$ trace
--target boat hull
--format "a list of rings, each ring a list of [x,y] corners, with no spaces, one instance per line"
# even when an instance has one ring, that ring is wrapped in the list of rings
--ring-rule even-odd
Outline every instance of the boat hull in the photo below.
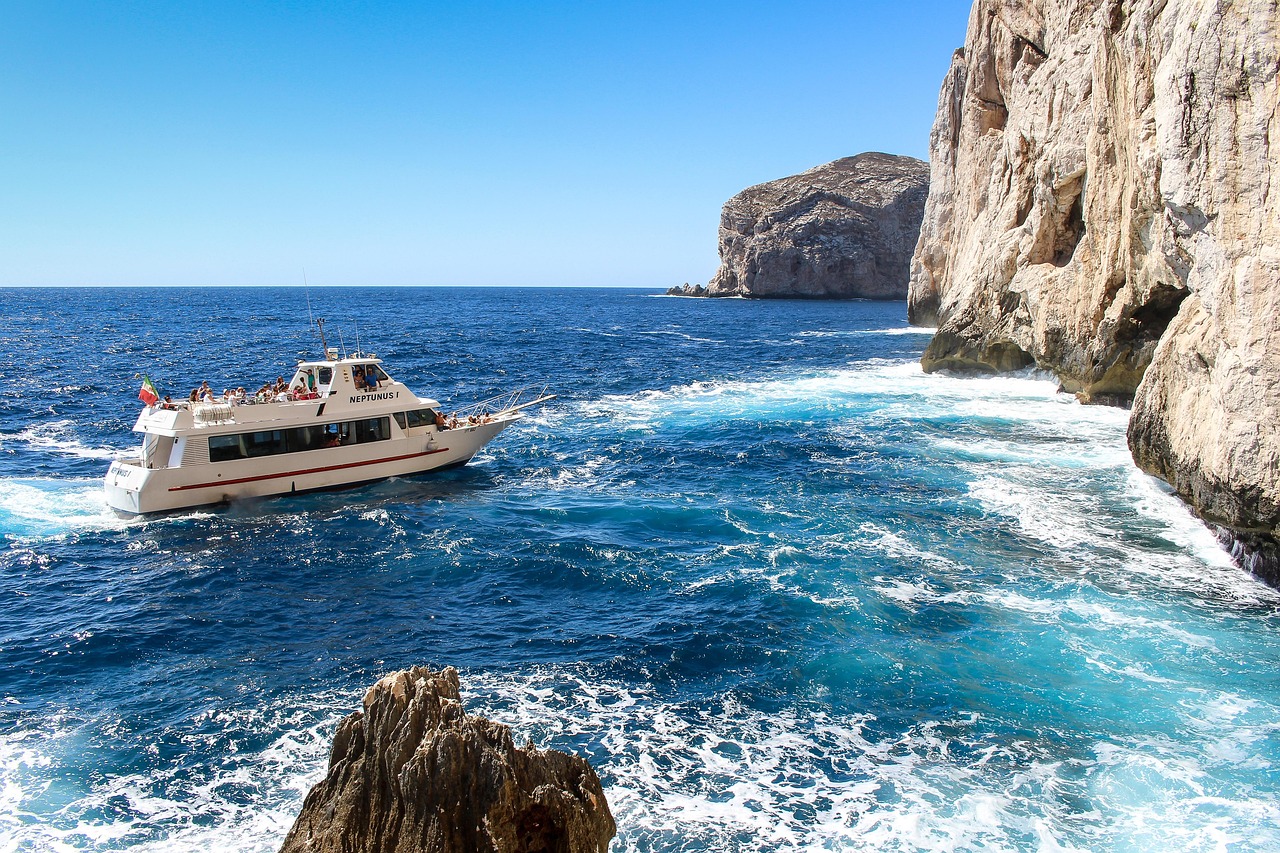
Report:
[[[341,488],[399,476],[411,476],[465,464],[512,421],[505,419],[498,421],[391,440],[250,459],[166,468],[146,468],[137,460],[122,460],[112,463],[104,482],[106,501],[117,512],[136,515],[173,511],[246,499]]]

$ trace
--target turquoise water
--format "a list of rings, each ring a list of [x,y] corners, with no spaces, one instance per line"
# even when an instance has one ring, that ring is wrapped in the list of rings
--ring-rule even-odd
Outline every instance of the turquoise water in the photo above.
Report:
[[[559,398],[501,436],[468,467],[437,476],[145,520],[119,520],[103,508],[99,482],[111,457],[131,445],[139,372],[167,390],[259,383],[313,348],[302,290],[6,290],[1,333],[0,451],[0,850],[275,850],[308,788],[322,776],[332,729],[380,674],[414,664],[459,667],[468,708],[513,726],[517,739],[586,753],[600,774],[620,829],[614,851],[875,850],[1266,850],[1280,848],[1276,761],[1280,753],[1280,595],[1232,565],[1209,534],[1161,484],[1133,469],[1124,443],[1125,412],[1078,405],[1045,377],[961,378],[922,375],[917,363],[928,334],[905,327],[902,304],[673,299],[635,290],[376,289],[310,291],[313,307],[353,348],[355,336],[419,393],[460,404],[531,382],[551,382]]]

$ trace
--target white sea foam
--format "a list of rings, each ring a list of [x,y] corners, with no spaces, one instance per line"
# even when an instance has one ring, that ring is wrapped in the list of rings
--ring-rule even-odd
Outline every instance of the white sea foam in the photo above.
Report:
[[[908,335],[931,336],[937,332],[935,327],[906,326],[876,329],[836,330],[811,330],[798,333],[800,337],[822,338],[837,337],[872,336],[899,336]]]
[[[58,536],[79,530],[97,530],[122,529],[128,522],[116,516],[106,505],[100,480],[63,480],[47,478],[27,478],[23,479],[0,479],[0,534],[20,540],[36,537]]]
[[[596,744],[589,748],[619,827],[618,850],[750,850],[773,849],[929,850],[1023,849],[1066,850],[1113,849],[1136,837],[1149,842],[1144,848],[1210,849],[1221,823],[1201,808],[1205,791],[1184,787],[1179,773],[1199,774],[1195,745],[1164,746],[1169,773],[1140,796],[1120,797],[1102,790],[1107,813],[1119,815],[1120,824],[1112,828],[1107,817],[1073,810],[1097,766],[1105,773],[1121,763],[1103,749],[1098,758],[1054,756],[1048,744],[993,740],[977,714],[921,721],[900,730],[868,735],[877,721],[866,713],[839,715],[800,703],[769,713],[747,708],[729,694],[701,703],[668,701],[650,687],[610,684],[549,668],[516,677],[469,675],[463,680],[479,697],[468,705],[514,727],[518,739]],[[1220,791],[1221,808],[1262,847],[1280,840],[1275,807],[1265,792]],[[1140,756],[1146,746],[1134,742],[1116,748]]]
[[[158,853],[174,851],[272,851],[278,849],[305,794],[323,775],[332,732],[338,719],[359,702],[356,696],[325,694],[308,699],[309,708],[295,706],[264,712],[252,710],[222,713],[205,719],[222,728],[213,738],[222,746],[222,757],[207,765],[162,765],[146,774],[111,775],[106,767],[78,790],[56,781],[61,744],[74,735],[76,726],[55,713],[37,728],[0,733],[0,851],[116,850],[121,848]],[[264,749],[247,753],[236,748],[236,741],[262,730],[279,732]],[[61,805],[52,819],[32,814],[30,809],[56,785]],[[202,742],[191,745],[206,751],[210,745]]]
[[[62,419],[32,425],[15,434],[0,435],[0,446],[9,443],[26,446],[32,449],[58,453],[69,456],[92,459],[114,459],[121,455],[121,451],[117,449],[88,446],[79,439],[76,421],[68,419]]]

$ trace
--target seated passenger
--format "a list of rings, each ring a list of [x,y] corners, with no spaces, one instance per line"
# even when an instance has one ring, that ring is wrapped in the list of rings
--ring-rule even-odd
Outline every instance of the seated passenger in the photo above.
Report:
[[[378,381],[376,367],[373,365],[369,365],[365,371],[365,385],[368,390],[377,390],[379,386]]]
[[[356,390],[364,390],[366,387],[366,380],[362,368],[356,367],[353,371],[353,380]]]
[[[448,423],[442,411],[437,411],[435,414],[435,425],[440,430],[444,430],[448,429]]]

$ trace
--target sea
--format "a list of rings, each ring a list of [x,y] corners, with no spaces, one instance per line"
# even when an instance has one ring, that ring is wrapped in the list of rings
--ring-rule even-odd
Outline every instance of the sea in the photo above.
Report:
[[[0,289],[0,851],[275,851],[327,764],[331,735],[376,679],[413,664],[459,669],[467,711],[510,725],[517,741],[583,754],[598,771],[618,828],[612,851],[1260,851],[1280,848],[1280,594],[1234,565],[1212,535],[1163,484],[1135,469],[1125,444],[1126,411],[1080,404],[1042,373],[982,377],[923,374],[918,362],[931,330],[908,327],[903,303],[683,299],[644,289],[374,288]],[[464,469],[333,492],[253,501],[157,517],[119,518],[105,507],[101,481],[111,459],[133,450],[142,376],[176,398],[198,385],[255,387],[319,352],[313,317],[325,317],[329,345],[378,353],[391,376],[451,409],[525,385],[546,385],[558,396],[503,433]]]

